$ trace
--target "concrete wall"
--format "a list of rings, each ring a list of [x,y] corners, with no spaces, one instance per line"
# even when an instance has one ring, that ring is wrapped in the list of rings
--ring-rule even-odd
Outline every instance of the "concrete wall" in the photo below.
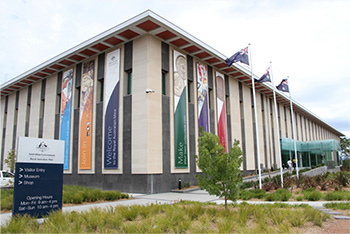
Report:
[[[45,102],[44,113],[43,134],[43,138],[52,139],[54,138],[54,128],[56,126],[52,123],[55,123],[56,105],[56,100],[57,80],[57,76],[55,75],[47,78],[46,81]]]
[[[26,87],[21,90],[20,89],[18,108],[18,115],[19,117],[17,123],[17,136],[25,136],[26,115],[27,105],[28,88]]]
[[[331,173],[337,172],[340,171],[340,167],[338,166],[337,166],[333,169],[328,169],[327,166],[323,166],[323,167],[316,168],[309,171],[303,173],[304,176],[307,176],[312,177],[317,175],[324,174],[328,171]]]

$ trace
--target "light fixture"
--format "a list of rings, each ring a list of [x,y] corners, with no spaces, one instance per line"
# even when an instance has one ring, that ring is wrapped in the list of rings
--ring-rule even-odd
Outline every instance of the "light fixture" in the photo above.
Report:
[[[146,89],[145,92],[148,93],[154,93],[155,91],[151,89]]]

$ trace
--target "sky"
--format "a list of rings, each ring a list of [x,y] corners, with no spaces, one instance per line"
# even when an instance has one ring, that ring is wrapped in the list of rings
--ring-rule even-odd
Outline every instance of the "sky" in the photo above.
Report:
[[[272,73],[276,84],[289,75],[290,92],[293,99],[314,114],[350,138],[350,0],[187,0],[58,0],[0,0],[0,84],[11,79],[92,37],[109,29],[149,9],[156,13],[228,57],[251,43],[251,53],[253,72],[258,76],[263,75],[272,61]]]

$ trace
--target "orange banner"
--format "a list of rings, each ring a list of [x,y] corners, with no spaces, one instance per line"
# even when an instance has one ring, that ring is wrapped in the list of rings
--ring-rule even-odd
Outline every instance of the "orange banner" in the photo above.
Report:
[[[93,117],[92,119],[93,111],[93,91],[94,85],[93,87],[94,77],[94,61],[90,61],[83,64],[83,73],[81,81],[80,110],[80,138],[79,159],[80,157],[79,164],[79,168],[85,170],[91,169],[91,162],[92,154],[91,150],[92,144],[92,123]]]

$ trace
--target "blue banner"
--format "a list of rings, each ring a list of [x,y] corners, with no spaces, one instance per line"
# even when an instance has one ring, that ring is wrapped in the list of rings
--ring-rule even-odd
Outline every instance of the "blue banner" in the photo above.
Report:
[[[119,81],[112,94],[106,109],[105,116],[105,146],[104,150],[105,154],[104,167],[110,169],[114,169],[118,168],[118,120],[119,110],[118,112],[119,102]]]
[[[71,111],[72,91],[73,73],[73,69],[71,69],[63,73],[62,89],[61,94],[61,117],[60,140],[62,140],[65,142],[64,151],[64,170],[68,170],[69,169],[69,165],[70,143],[70,135],[71,115]]]
[[[118,135],[119,127],[118,129],[119,119],[119,88],[120,54],[120,49],[107,53],[106,58],[106,71],[105,82],[104,115],[104,169],[118,169]]]

